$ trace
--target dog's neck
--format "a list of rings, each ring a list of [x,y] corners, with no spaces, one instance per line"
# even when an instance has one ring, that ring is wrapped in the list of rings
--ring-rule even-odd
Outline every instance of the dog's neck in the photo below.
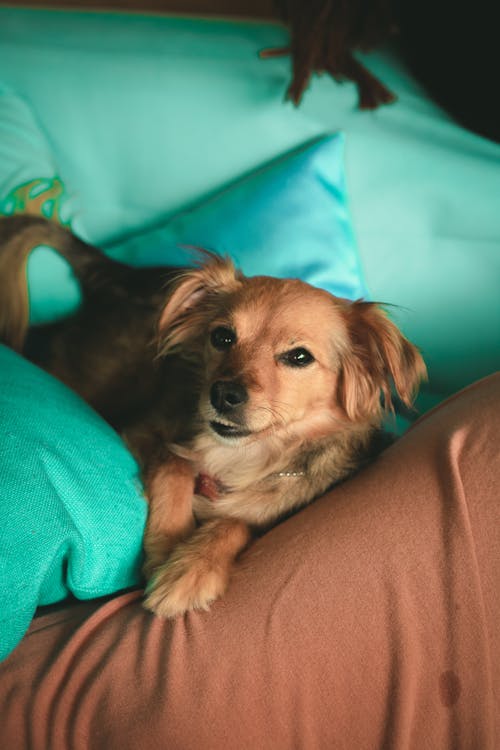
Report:
[[[351,457],[363,450],[367,431],[362,429],[359,436],[351,429],[317,437],[296,435],[284,440],[282,436],[271,435],[258,441],[239,444],[217,442],[209,435],[199,435],[189,447],[182,446],[178,448],[178,453],[193,463],[196,472],[202,479],[200,484],[210,488],[207,493],[215,493],[214,487],[218,487],[218,493],[240,491],[254,487],[264,480],[267,484],[272,480],[277,486],[277,491],[287,492],[293,484],[300,483],[306,488],[308,483],[324,485],[332,484],[351,471]],[[358,454],[355,462],[359,462]]]
[[[222,483],[216,476],[212,476],[204,472],[200,472],[196,477],[195,482],[195,493],[215,502],[223,495],[224,495],[232,490]],[[306,471],[280,471],[269,474],[269,479],[290,479],[306,477]]]
[[[193,463],[200,474],[216,478],[221,486],[242,488],[253,485],[257,482],[272,475],[283,479],[305,475],[303,462],[299,450],[302,441],[295,439],[286,442],[272,435],[254,442],[245,441],[241,443],[220,442],[209,435],[200,435],[194,441],[191,448],[185,454]]]
[[[197,440],[195,445],[190,448],[179,447],[179,454],[191,462],[197,478],[193,500],[193,511],[199,522],[216,517],[234,517],[244,521],[255,528],[266,529],[280,518],[308,503],[334,485],[345,479],[360,466],[369,446],[369,432],[351,429],[319,439],[283,444],[283,439],[269,439],[234,446],[214,445],[214,441]]]

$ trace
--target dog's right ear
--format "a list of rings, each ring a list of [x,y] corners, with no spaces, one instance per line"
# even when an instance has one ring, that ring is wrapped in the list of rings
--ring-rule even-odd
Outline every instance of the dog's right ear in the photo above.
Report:
[[[201,263],[196,267],[183,273],[174,283],[166,304],[161,314],[158,327],[161,354],[166,354],[189,339],[195,337],[205,329],[207,321],[215,315],[216,303],[221,294],[226,294],[236,291],[241,285],[243,276],[235,267],[230,258],[203,251]]]

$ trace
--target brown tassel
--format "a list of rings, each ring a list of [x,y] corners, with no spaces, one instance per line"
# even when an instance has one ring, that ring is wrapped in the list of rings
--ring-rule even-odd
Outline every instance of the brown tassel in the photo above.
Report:
[[[292,79],[286,95],[295,105],[299,104],[313,74],[327,72],[337,81],[349,80],[355,82],[358,88],[360,109],[372,109],[395,100],[395,95],[353,56],[355,50],[367,51],[381,45],[394,33],[395,24],[390,0],[275,0],[277,10],[290,29],[290,47],[264,50],[259,55],[264,58],[290,54],[292,59]]]

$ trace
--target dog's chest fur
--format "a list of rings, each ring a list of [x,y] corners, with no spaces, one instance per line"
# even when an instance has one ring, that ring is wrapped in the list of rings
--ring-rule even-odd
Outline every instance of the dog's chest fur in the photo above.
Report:
[[[195,515],[200,521],[216,517],[234,517],[245,521],[253,526],[262,528],[271,525],[280,517],[310,502],[334,484],[346,478],[359,466],[364,454],[368,454],[369,442],[365,432],[356,435],[350,431],[340,433],[308,443],[302,440],[290,440],[289,444],[284,444],[282,438],[271,437],[245,445],[217,443],[210,436],[203,435],[194,440],[191,448],[178,447],[174,450],[192,463],[197,480],[193,508]]]

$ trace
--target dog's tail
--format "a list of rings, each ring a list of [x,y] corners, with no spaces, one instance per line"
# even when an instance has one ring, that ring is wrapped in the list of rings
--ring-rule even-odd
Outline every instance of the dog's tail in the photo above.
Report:
[[[26,265],[30,252],[39,245],[47,245],[53,248],[69,262],[77,279],[87,279],[93,275],[93,270],[115,264],[97,249],[80,240],[64,227],[52,221],[39,217],[24,215],[0,218],[0,341],[18,351],[22,350],[29,323],[29,302],[26,272]]]

